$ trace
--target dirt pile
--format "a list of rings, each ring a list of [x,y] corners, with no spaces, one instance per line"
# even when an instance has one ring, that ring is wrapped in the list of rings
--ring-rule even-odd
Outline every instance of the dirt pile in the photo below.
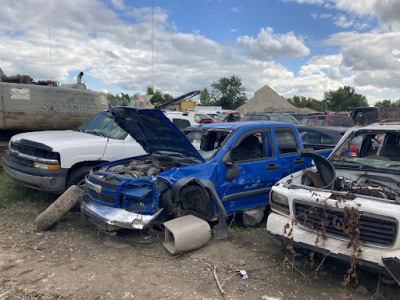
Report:
[[[266,85],[261,88],[255,92],[254,97],[250,101],[236,109],[243,114],[249,113],[272,112],[285,112],[308,113],[316,112],[308,108],[298,108],[292,105],[283,97],[278,94],[272,89]]]

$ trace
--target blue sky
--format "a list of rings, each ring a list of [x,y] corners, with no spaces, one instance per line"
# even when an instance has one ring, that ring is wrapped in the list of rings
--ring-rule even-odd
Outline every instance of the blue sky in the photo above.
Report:
[[[347,85],[354,87],[357,93],[364,94],[371,105],[377,101],[385,99],[395,100],[400,99],[400,0],[190,0],[112,0],[58,1],[54,0],[18,1],[0,0],[0,67],[6,75],[27,74],[36,80],[53,79],[63,83],[73,82],[80,71],[84,72],[83,82],[91,89],[119,93],[145,93],[148,86],[177,96],[196,89],[210,88],[212,82],[224,76],[237,75],[242,79],[249,100],[263,85],[268,85],[284,97],[299,95],[322,100],[325,92]]]

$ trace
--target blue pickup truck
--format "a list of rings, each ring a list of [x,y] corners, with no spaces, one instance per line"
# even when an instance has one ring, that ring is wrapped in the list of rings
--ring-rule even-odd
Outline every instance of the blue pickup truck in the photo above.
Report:
[[[226,218],[234,213],[263,212],[269,200],[268,195],[271,188],[278,180],[296,171],[310,167],[310,161],[306,158],[300,157],[299,152],[303,145],[296,127],[290,124],[266,121],[257,121],[209,124],[189,127],[182,133],[160,110],[120,107],[112,109],[109,115],[123,128],[144,148],[148,155],[119,160],[95,167],[85,180],[87,194],[81,205],[81,210],[84,216],[101,230],[108,233],[114,233],[121,228],[136,229],[144,229],[158,222],[164,222],[180,216],[193,215],[209,222],[214,231],[214,237],[227,235]],[[332,149],[318,150],[326,157]]]

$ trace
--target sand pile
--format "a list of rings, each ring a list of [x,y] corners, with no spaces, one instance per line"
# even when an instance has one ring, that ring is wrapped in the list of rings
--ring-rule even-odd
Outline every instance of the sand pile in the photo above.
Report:
[[[286,112],[309,113],[316,112],[308,108],[298,108],[292,105],[283,97],[278,94],[272,89],[266,85],[255,92],[254,97],[250,99],[250,101],[236,109],[243,114],[249,113],[270,112]]]

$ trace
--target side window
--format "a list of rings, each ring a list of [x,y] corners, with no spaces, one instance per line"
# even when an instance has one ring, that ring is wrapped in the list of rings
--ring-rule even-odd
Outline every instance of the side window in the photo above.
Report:
[[[174,118],[172,122],[173,122],[174,125],[182,131],[184,129],[189,126],[190,126],[190,122],[188,120],[182,119]]]
[[[298,146],[297,144],[296,137],[294,133],[291,128],[287,127],[276,127],[275,129],[275,133],[279,151],[280,155],[285,155],[290,154],[297,153]]]
[[[231,159],[235,162],[252,160],[265,159],[264,151],[262,133],[260,132],[253,132],[240,141],[240,143],[233,148],[231,152]]]
[[[229,115],[228,122],[232,122],[239,121],[239,115],[237,113],[233,113]]]
[[[325,116],[319,116],[318,119],[318,124],[316,125],[320,126],[324,126],[325,124]]]
[[[312,117],[308,118],[306,125],[311,126],[315,125],[316,117]]]
[[[321,134],[320,141],[321,144],[332,144],[334,143],[332,137],[329,136],[324,134]]]

